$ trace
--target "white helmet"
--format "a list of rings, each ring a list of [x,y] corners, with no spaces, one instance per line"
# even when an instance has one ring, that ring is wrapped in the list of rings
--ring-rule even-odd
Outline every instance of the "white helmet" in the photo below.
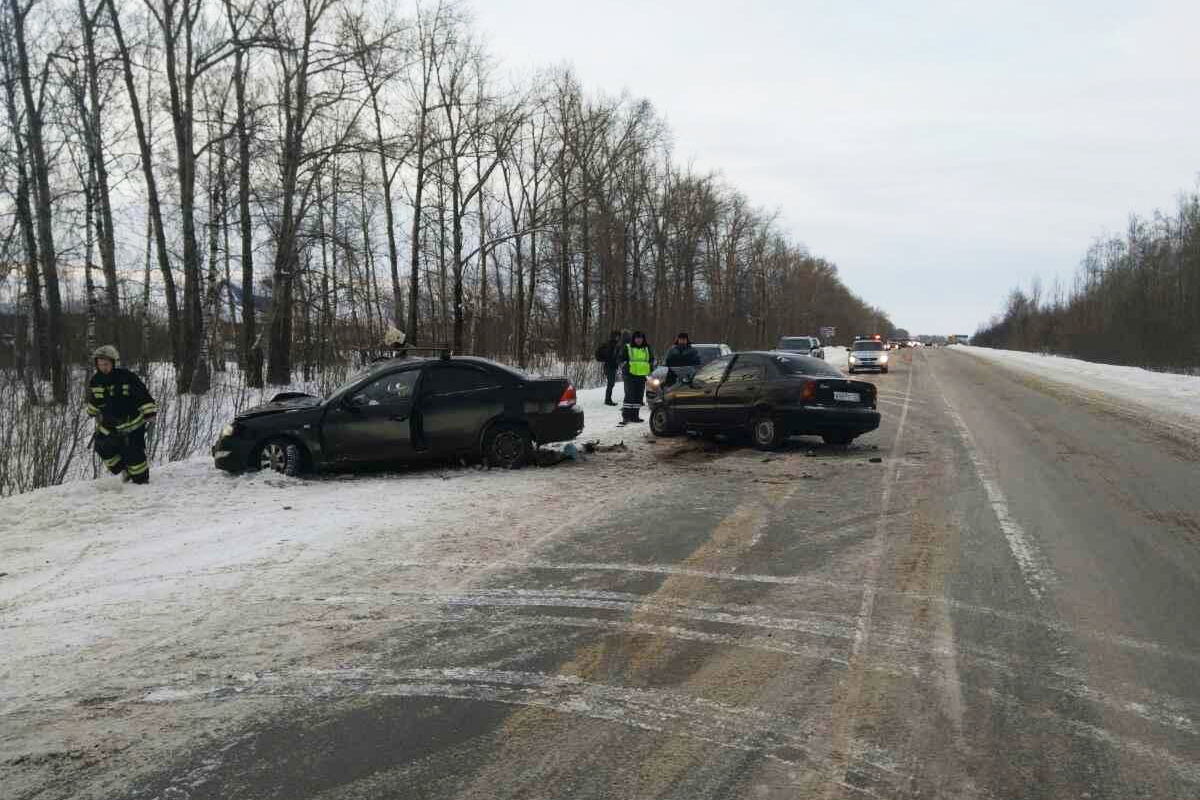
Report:
[[[115,346],[111,345],[104,345],[97,348],[92,354],[92,359],[93,363],[98,359],[103,358],[112,361],[114,365],[119,361],[119,353]]]

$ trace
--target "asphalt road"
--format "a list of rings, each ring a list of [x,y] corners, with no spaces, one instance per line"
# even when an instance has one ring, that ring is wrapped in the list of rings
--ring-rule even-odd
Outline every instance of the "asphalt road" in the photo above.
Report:
[[[595,483],[598,502],[572,515],[530,507],[543,530],[536,544],[504,558],[394,564],[342,597],[324,625],[354,625],[357,636],[319,664],[292,664],[189,700],[177,717],[161,716],[146,738],[178,743],[152,763],[117,757],[60,774],[55,782],[21,797],[86,797],[97,785],[126,787],[112,796],[146,799],[589,798],[1200,798],[1200,471],[1196,447],[1120,408],[950,351],[902,351],[888,375],[864,377],[880,386],[883,427],[844,451],[799,438],[777,455],[696,440],[667,440],[572,468],[571,480]],[[453,569],[463,576],[455,592],[435,591],[430,576]],[[236,731],[215,724],[223,706],[241,707]]]

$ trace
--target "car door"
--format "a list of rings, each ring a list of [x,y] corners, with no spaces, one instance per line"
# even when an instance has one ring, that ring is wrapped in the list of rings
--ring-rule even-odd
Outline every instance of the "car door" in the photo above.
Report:
[[[689,383],[677,385],[671,392],[671,406],[680,421],[687,427],[704,427],[720,425],[717,410],[717,391],[733,357],[728,356],[713,361],[696,371]]]
[[[474,450],[478,448],[483,427],[503,411],[504,380],[500,374],[476,365],[452,362],[431,364],[426,368],[418,403],[418,431],[421,445],[435,455],[447,455]]]
[[[337,463],[378,463],[404,461],[415,456],[412,421],[419,370],[412,367],[381,376],[347,394],[328,410],[322,424],[322,441],[329,458]]]
[[[748,424],[753,408],[762,397],[765,378],[765,362],[760,356],[750,355],[741,355],[736,357],[724,380],[718,389],[716,417],[720,425],[732,427]]]

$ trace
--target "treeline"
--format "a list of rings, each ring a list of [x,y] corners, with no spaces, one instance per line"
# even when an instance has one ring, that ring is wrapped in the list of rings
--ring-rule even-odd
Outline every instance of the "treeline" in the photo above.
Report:
[[[98,342],[115,342],[132,361],[163,357],[174,364],[178,392],[204,393],[214,371],[235,360],[250,386],[282,384],[378,342],[393,322],[416,344],[443,344],[522,363],[551,352],[566,362],[585,356],[611,327],[642,327],[658,343],[678,329],[744,347],[769,345],[779,334],[884,329],[889,321],[842,285],[835,267],[787,238],[772,217],[719,177],[675,163],[665,122],[645,100],[588,93],[565,67],[510,83],[487,53],[463,7],[447,2],[401,11],[377,0],[5,0],[0,19],[0,73],[5,88],[0,141],[0,320],[21,374],[49,381],[55,401],[66,400],[66,370]]]
[[[1200,366],[1200,194],[1195,191],[1182,196],[1173,215],[1157,213],[1149,220],[1132,216],[1125,235],[1096,240],[1087,252],[1068,293],[1058,285],[1047,295],[1038,281],[1027,291],[1016,289],[1010,293],[1005,311],[976,333],[973,342],[978,345],[1063,354],[1096,361],[1162,369],[1190,370]]]

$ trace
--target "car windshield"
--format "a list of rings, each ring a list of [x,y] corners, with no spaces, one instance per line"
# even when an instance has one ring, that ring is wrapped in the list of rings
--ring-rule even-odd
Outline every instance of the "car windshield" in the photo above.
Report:
[[[872,351],[880,351],[884,349],[883,343],[879,341],[868,340],[856,342],[853,347],[853,351],[857,352]]]
[[[808,337],[784,337],[780,343],[780,349],[789,350],[807,350],[813,348],[812,340]]]
[[[771,358],[779,372],[785,375],[797,375],[841,377],[841,373],[836,369],[823,360],[806,356],[794,355],[776,355]]]
[[[721,355],[721,349],[719,345],[695,345],[694,348],[699,354],[702,362],[706,364]]]

